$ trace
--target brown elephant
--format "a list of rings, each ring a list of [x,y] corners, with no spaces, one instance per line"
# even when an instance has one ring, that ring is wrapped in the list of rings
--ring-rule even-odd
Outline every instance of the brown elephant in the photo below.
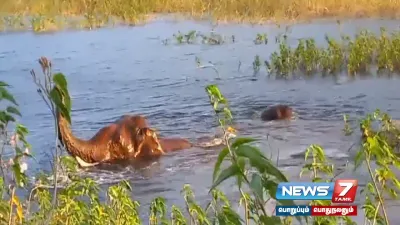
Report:
[[[83,140],[74,136],[70,128],[69,122],[58,112],[58,120],[59,138],[66,148],[69,154],[73,156],[82,167],[87,167],[96,165],[103,162],[110,162],[118,160],[122,160],[135,158],[158,157],[165,154],[159,141],[156,132],[148,126],[146,119],[142,116],[138,115],[130,116],[127,115],[123,116],[111,124],[101,129],[89,140]]]
[[[159,157],[167,152],[181,150],[190,148],[194,146],[203,147],[208,144],[200,145],[194,145],[189,140],[182,138],[159,138],[155,130],[150,128],[146,118],[141,115],[124,115],[109,125],[101,129],[89,140],[83,140],[74,136],[70,128],[69,122],[58,112],[58,120],[59,138],[66,148],[69,154],[75,158],[81,167],[87,167],[94,166],[100,163],[117,161],[130,159],[155,158]]]
[[[284,105],[276,105],[268,108],[264,111],[263,111],[261,115],[261,119],[264,121],[281,120],[289,120],[293,118],[294,117],[294,113],[292,108],[290,106]]]

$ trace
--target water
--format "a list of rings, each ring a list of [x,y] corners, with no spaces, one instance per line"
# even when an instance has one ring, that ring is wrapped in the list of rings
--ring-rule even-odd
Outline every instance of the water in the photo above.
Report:
[[[54,135],[51,115],[35,90],[29,71],[33,68],[40,72],[36,59],[44,55],[52,60],[55,70],[63,72],[67,77],[72,98],[72,131],[81,138],[90,138],[99,129],[124,114],[145,114],[153,126],[159,129],[164,136],[194,138],[206,135],[213,135],[217,130],[217,125],[204,88],[208,84],[217,83],[229,101],[241,134],[261,138],[261,142],[257,143],[268,156],[276,160],[279,154],[279,165],[291,180],[298,180],[298,171],[303,162],[302,152],[312,143],[323,145],[329,158],[340,168],[353,157],[356,150],[348,150],[359,136],[344,137],[342,115],[346,113],[353,117],[359,117],[378,108],[388,112],[395,118],[400,118],[400,100],[395,94],[400,82],[396,79],[367,79],[355,81],[324,79],[285,81],[277,81],[266,79],[264,70],[257,81],[252,81],[252,62],[256,53],[266,60],[277,47],[273,39],[278,34],[284,32],[285,27],[238,25],[222,25],[215,28],[216,32],[227,36],[236,35],[236,43],[228,43],[220,46],[192,45],[163,45],[161,41],[179,31],[186,32],[193,30],[209,32],[211,28],[210,24],[187,21],[169,22],[158,20],[143,26],[106,29],[91,31],[70,31],[37,35],[30,33],[8,33],[0,36],[0,78],[12,85],[23,116],[22,121],[31,131],[28,141],[34,146],[33,151],[38,161],[31,161],[31,173],[49,168],[48,155],[54,142]],[[194,149],[173,153],[142,169],[120,166],[111,170],[92,168],[83,172],[105,186],[128,178],[134,187],[133,197],[141,202],[145,212],[150,200],[161,195],[167,198],[169,204],[183,205],[180,191],[184,184],[191,184],[199,201],[203,203],[207,200],[214,165],[218,152],[218,148],[208,150]],[[325,33],[339,38],[339,29],[335,22],[324,21],[308,24],[293,25],[288,41],[295,45],[298,38],[313,37],[319,44],[323,43]],[[263,123],[257,118],[261,111],[268,106],[277,103],[291,104],[299,115],[299,119],[290,123],[280,122]],[[378,32],[382,25],[389,30],[397,28],[399,22],[387,20],[355,20],[344,22],[342,31],[350,35],[365,28]],[[211,69],[197,70],[195,60],[196,55],[205,62],[211,61],[216,65],[223,79],[215,80],[216,75]],[[258,32],[269,33],[270,44],[256,46],[252,42]],[[233,200],[237,199],[238,193],[232,189],[229,181],[220,188]],[[365,183],[366,173],[348,173],[340,177],[360,179],[361,186]],[[392,223],[400,220],[393,215],[398,208],[398,202],[394,202],[389,212]],[[238,72],[239,60],[242,64]]]

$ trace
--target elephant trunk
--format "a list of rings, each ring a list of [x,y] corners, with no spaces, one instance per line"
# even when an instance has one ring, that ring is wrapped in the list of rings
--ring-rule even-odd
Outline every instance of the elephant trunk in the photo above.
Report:
[[[77,160],[80,165],[84,167],[93,165],[99,163],[94,161],[92,155],[94,147],[89,141],[80,139],[74,136],[71,130],[69,122],[60,114],[62,113],[57,112],[58,124],[58,137],[63,144],[69,154],[73,156]]]

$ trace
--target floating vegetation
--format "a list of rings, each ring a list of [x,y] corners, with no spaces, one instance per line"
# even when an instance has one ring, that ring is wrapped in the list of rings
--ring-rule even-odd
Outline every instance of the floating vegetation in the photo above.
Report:
[[[193,30],[192,30],[187,33],[181,33],[179,30],[177,34],[173,34],[173,38],[174,38],[177,44],[197,44],[200,38],[202,44],[215,45],[220,45],[226,42],[227,37],[226,39],[223,35],[218,34],[213,31],[208,34],[206,34]],[[169,39],[165,39],[162,41],[165,46],[169,43]],[[233,34],[231,37],[231,41],[235,43],[235,38]]]
[[[268,37],[266,33],[262,34],[258,33],[255,40],[254,41],[254,42],[256,45],[265,44],[265,46],[268,42]]]
[[[185,43],[190,44],[195,42],[197,37],[197,32],[195,30],[191,30],[193,31],[190,31],[186,34],[182,34],[179,30],[178,33],[173,35],[178,44],[182,44]]]
[[[258,55],[256,55],[252,64],[253,66],[254,75],[255,75],[260,71],[261,63],[260,56]]]
[[[330,37],[326,36],[326,47],[318,47],[314,39],[310,38],[306,39],[300,39],[296,47],[290,47],[287,42],[287,36],[278,41],[279,45],[279,50],[271,54],[270,60],[265,62],[265,65],[270,74],[280,77],[287,78],[293,76],[302,76],[300,75],[311,76],[317,74],[321,74],[325,75],[329,74],[336,75],[340,73],[346,73],[351,76],[364,76],[369,74],[375,70],[379,75],[384,73],[391,74],[395,73],[400,74],[400,32],[396,31],[389,34],[382,27],[380,35],[376,35],[366,30],[359,32],[353,40],[347,36],[342,36],[341,40],[336,40]]]

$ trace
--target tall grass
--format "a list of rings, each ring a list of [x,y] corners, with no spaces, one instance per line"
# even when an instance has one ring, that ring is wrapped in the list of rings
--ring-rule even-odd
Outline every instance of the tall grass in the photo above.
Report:
[[[281,1],[271,0],[162,0],[55,0],[4,0],[0,2],[0,12],[12,14],[58,16],[83,16],[90,21],[95,22],[100,24],[106,21],[111,17],[115,17],[129,23],[134,23],[156,13],[176,13],[188,15],[196,18],[212,16],[215,19],[221,21],[233,21],[264,22],[270,20],[279,20],[310,19],[330,16],[349,17],[377,16],[390,17],[399,17],[400,1],[360,0],[354,1],[346,0],[285,0]]]

